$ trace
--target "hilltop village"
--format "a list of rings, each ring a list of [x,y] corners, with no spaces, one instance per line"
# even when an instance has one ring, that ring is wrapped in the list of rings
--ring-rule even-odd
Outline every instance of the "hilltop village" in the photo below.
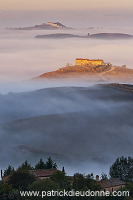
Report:
[[[127,68],[126,65],[120,65],[122,66],[114,65],[110,62],[106,62],[102,59],[90,59],[82,58],[78,58],[75,60],[75,64],[71,64],[67,63],[65,67],[60,68],[54,71],[44,73],[37,77],[35,77],[31,80],[55,79],[59,79],[59,78],[68,80],[69,79],[77,79],[90,81],[100,81],[115,82],[119,82],[119,81],[128,83],[129,82],[131,83],[133,79],[133,69]]]
[[[92,60],[88,59],[78,58],[75,60],[75,64],[74,66],[67,64],[67,66],[59,69],[56,71],[63,72],[90,72],[88,73],[102,72],[108,70],[109,70],[112,65],[111,63],[106,63],[101,59],[90,59]]]
[[[94,66],[105,65],[104,61],[99,59],[90,60],[90,59],[77,58],[75,61],[75,64],[76,66],[81,65],[93,65]]]

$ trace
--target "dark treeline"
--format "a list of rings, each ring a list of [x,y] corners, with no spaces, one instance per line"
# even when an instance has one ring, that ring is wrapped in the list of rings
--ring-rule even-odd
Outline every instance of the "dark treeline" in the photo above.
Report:
[[[51,158],[50,156],[45,163],[41,158],[38,163],[36,163],[34,167],[29,163],[28,162],[27,160],[20,166],[15,170],[14,167],[13,167],[9,165],[7,169],[5,170],[4,171],[4,176],[11,175],[13,172],[18,171],[23,171],[36,170],[41,169],[39,170],[44,169],[55,169],[53,168],[57,169],[57,164],[55,163],[54,162]]]
[[[23,197],[20,195],[20,191],[39,191],[41,195],[43,191],[64,191],[62,190],[71,191],[71,190],[78,191],[102,191],[103,189],[99,182],[94,179],[93,173],[86,175],[79,173],[77,173],[72,176],[67,176],[64,166],[60,171],[57,165],[50,156],[45,163],[42,159],[37,162],[34,167],[27,161],[23,163],[16,169],[10,165],[4,170],[3,174],[3,178],[0,182],[0,200],[22,200],[20,199],[28,200],[32,199],[37,200],[41,200],[43,196],[34,197],[36,196],[29,197],[27,196]],[[121,157],[116,159],[116,161],[111,165],[109,175],[102,173],[101,176],[101,180],[104,180],[112,178],[118,178],[126,182],[126,187],[119,190],[124,191],[130,191],[130,197],[114,197],[110,196],[94,197],[73,197],[69,196],[61,197],[54,196],[54,197],[45,196],[44,199],[49,200],[49,199],[56,200],[60,199],[65,200],[69,199],[72,200],[82,200],[86,199],[91,200],[91,199],[96,200],[101,200],[101,199],[105,200],[107,199],[112,200],[116,199],[125,200],[129,200],[133,199],[133,158],[129,157]],[[54,173],[49,177],[43,180],[36,180],[36,177],[30,172],[36,170],[44,170],[46,169],[55,169]],[[8,178],[8,182],[3,181]]]

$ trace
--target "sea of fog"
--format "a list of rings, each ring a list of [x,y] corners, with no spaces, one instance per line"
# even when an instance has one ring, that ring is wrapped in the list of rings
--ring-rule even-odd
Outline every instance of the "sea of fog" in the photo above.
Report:
[[[80,39],[76,38],[62,39],[35,39],[36,35],[56,33],[71,33],[80,35],[84,35],[103,32],[117,32],[122,33],[133,34],[133,29],[118,29],[114,28],[109,29],[100,27],[100,28],[89,29],[83,30],[79,29],[63,30],[53,30],[35,31],[13,30],[1,29],[0,32],[0,81],[8,82],[13,81],[21,81],[28,80],[41,74],[53,70],[66,66],[67,63],[74,64],[76,58],[100,59],[104,59],[105,62],[110,62],[115,65],[127,65],[127,67],[132,68],[133,66],[132,47],[133,49],[133,40],[110,40],[88,39]]]
[[[1,99],[11,97],[11,101],[14,96],[11,92],[16,92],[33,91],[37,89],[50,87],[61,86],[90,86],[90,83],[84,82],[79,80],[76,84],[73,82],[69,82],[59,81],[55,83],[54,81],[48,81],[37,83],[29,82],[30,79],[39,75],[53,70],[57,70],[58,68],[65,67],[67,63],[74,65],[76,58],[102,59],[106,62],[110,62],[114,65],[127,65],[128,68],[133,68],[133,58],[132,54],[133,44],[133,40],[110,40],[88,39],[80,39],[76,38],[66,39],[36,39],[35,37],[36,35],[56,33],[69,33],[81,35],[84,35],[103,32],[116,32],[120,33],[133,34],[133,29],[119,29],[113,28],[107,29],[100,27],[101,28],[89,29],[78,29],[64,30],[60,31],[60,30],[29,31],[1,29],[0,32],[0,93],[5,95],[4,98],[1,94]],[[97,162],[94,168],[94,163],[90,163],[88,166],[85,162],[80,164],[78,163],[76,169],[71,172],[82,171],[80,170],[87,172],[89,167],[93,172],[98,173],[102,172],[102,170],[107,172],[109,168],[108,164],[104,161],[104,166]],[[13,102],[9,103],[5,100],[6,106],[5,107],[7,112],[9,111],[8,106],[11,106]],[[110,113],[111,108],[107,106],[106,111]],[[91,108],[95,110],[95,106],[88,104]],[[96,103],[99,107],[99,109],[102,109],[101,104]],[[18,138],[18,136],[13,137],[13,141]],[[7,140],[12,137],[8,135]],[[65,170],[69,171],[69,167]],[[75,100],[72,104],[75,105]],[[3,134],[2,130],[0,136]],[[114,118],[111,119],[115,122]],[[113,104],[115,107],[116,103]],[[9,94],[6,96],[7,92]],[[18,105],[20,103],[18,100]],[[22,143],[19,142],[18,145]],[[126,144],[128,147],[128,142]],[[108,104],[110,105],[110,101]],[[27,110],[28,113],[28,107]]]
[[[123,155],[126,156],[132,156],[133,150],[132,129],[133,125],[132,122],[133,104],[132,100],[133,96],[131,93],[124,92],[108,87],[95,86],[90,88],[72,87],[50,88],[29,92],[14,94],[10,93],[6,95],[0,95],[0,158],[1,168],[6,168],[9,164],[16,167],[26,160],[27,160],[34,165],[42,157],[45,161],[49,155],[56,161],[60,169],[64,166],[67,173],[71,175],[76,172],[101,174],[103,171],[108,173],[109,168],[116,158]]]

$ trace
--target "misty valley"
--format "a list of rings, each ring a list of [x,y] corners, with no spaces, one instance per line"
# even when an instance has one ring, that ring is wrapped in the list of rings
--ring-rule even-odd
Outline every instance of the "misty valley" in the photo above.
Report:
[[[133,1],[129,0],[113,0],[109,1],[105,0],[37,0],[18,0],[0,0],[0,200],[40,200],[44,199],[61,200],[133,200],[133,11]]]
[[[79,29],[67,27],[59,23],[50,23],[20,28],[15,28],[1,29],[0,38],[1,47],[0,60],[1,60],[0,77],[0,161],[2,169],[6,168],[8,164],[17,166],[26,160],[34,164],[42,157],[45,161],[50,155],[53,160],[58,162],[59,167],[65,166],[67,173],[71,175],[76,172],[87,173],[97,173],[108,172],[110,164],[119,156],[131,156],[133,152],[132,147],[132,132],[133,94],[133,85],[132,52],[133,39],[127,39],[133,36],[132,29],[118,28],[93,28]],[[35,37],[38,35],[45,39],[40,40]],[[84,64],[91,61],[91,64]],[[59,40],[60,36],[64,40]]]
[[[11,93],[0,96],[0,104],[1,108],[0,117],[0,139],[1,143],[0,148],[0,161],[3,168],[9,164],[18,166],[18,163],[21,163],[27,159],[32,163],[35,163],[37,159],[41,158],[46,159],[49,155],[56,161],[58,161],[59,166],[65,165],[68,173],[71,174],[78,171],[86,173],[89,172],[100,173],[104,170],[106,173],[110,165],[118,156],[125,155],[125,156],[132,155],[132,133],[133,93],[133,87],[129,87],[128,85],[116,84],[102,84],[98,85],[85,87],[59,87],[42,89],[29,92],[15,93]]]
[[[133,1],[129,0],[113,0],[109,1],[105,0],[37,0],[5,0],[1,0],[0,3],[0,200],[74,200],[133,200],[133,11]]]

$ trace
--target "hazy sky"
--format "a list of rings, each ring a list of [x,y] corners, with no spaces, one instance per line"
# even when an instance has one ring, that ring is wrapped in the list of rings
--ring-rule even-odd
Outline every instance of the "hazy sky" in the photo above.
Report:
[[[29,26],[49,21],[58,21],[65,24],[66,26],[79,27],[79,28],[84,27],[94,26],[121,27],[128,27],[128,26],[132,27],[133,15],[133,0],[110,0],[112,1],[104,0],[0,0],[0,23],[1,27]]]
[[[78,10],[85,9],[125,9],[132,9],[133,7],[133,1],[131,0],[113,0],[109,1],[105,0],[67,0],[28,0],[0,0],[0,9],[7,10],[26,9],[32,10],[33,9],[46,9],[50,10],[63,9],[80,9]]]

